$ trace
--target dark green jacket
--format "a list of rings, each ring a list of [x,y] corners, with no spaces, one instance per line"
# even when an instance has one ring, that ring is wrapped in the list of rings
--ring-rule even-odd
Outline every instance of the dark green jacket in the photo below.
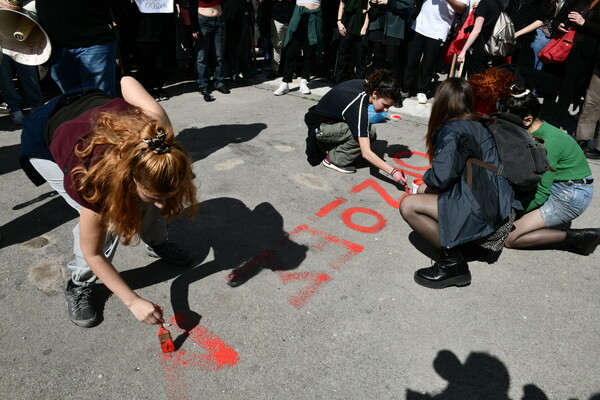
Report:
[[[311,10],[305,7],[296,5],[294,12],[290,21],[284,42],[285,47],[290,41],[293,34],[297,29],[301,19],[304,14],[309,15],[308,28],[308,37],[310,46],[318,45],[319,49],[321,46],[321,39],[323,26],[322,11],[321,9]]]
[[[384,36],[393,37],[399,39],[404,39],[405,31],[405,21],[408,16],[409,10],[410,10],[411,0],[389,0],[386,6],[382,7],[382,12],[380,16],[369,24],[369,30],[383,30]]]

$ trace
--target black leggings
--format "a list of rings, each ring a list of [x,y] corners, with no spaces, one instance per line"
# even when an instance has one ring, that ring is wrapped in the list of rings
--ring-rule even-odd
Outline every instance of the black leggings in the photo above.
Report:
[[[310,74],[312,58],[316,51],[316,45],[312,46],[309,44],[308,25],[309,15],[303,15],[298,25],[297,29],[292,35],[290,41],[286,47],[286,55],[283,68],[283,76],[282,81],[287,83],[292,82],[292,77],[301,53],[303,54],[302,66],[300,76],[305,79],[310,78]]]
[[[371,41],[371,45],[373,50],[373,65],[374,69],[381,68],[387,68],[391,69],[397,82],[402,82],[402,66],[400,58],[401,50],[400,45],[384,45],[382,41]]]

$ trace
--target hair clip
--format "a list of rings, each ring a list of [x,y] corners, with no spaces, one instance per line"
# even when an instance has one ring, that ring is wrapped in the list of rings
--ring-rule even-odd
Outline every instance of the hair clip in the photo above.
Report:
[[[156,154],[162,154],[170,152],[171,146],[165,142],[166,135],[162,129],[158,129],[157,133],[153,139],[143,139],[144,142],[148,144],[149,149]]]
[[[513,94],[512,97],[515,98],[522,98],[526,96],[530,93],[530,90],[528,89],[524,89],[526,90],[519,94]]]

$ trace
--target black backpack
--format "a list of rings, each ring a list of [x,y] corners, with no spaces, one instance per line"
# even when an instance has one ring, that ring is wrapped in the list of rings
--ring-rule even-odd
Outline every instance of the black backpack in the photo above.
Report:
[[[467,161],[467,178],[470,188],[472,184],[471,164],[475,164],[492,171],[506,178],[516,191],[523,192],[534,189],[544,173],[550,169],[547,158],[546,151],[543,145],[543,139],[533,137],[524,127],[522,121],[518,116],[508,113],[493,114],[484,124],[491,132],[497,147],[501,165],[497,167],[478,159],[472,158]]]

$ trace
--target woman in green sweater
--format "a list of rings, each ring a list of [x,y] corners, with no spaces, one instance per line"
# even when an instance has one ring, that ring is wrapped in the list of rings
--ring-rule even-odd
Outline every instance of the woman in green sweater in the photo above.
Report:
[[[600,229],[574,229],[562,230],[555,227],[568,223],[583,213],[588,206],[593,196],[593,179],[590,168],[583,152],[575,140],[566,133],[539,119],[541,108],[539,101],[529,91],[518,84],[513,84],[511,90],[513,94],[502,102],[501,109],[521,117],[525,127],[533,136],[544,140],[548,161],[552,169],[546,172],[538,184],[537,189],[527,194],[520,199],[525,212],[514,224],[515,229],[509,235],[505,243],[506,248],[527,248],[560,243],[566,243],[574,252],[585,255],[591,254],[600,243]]]

